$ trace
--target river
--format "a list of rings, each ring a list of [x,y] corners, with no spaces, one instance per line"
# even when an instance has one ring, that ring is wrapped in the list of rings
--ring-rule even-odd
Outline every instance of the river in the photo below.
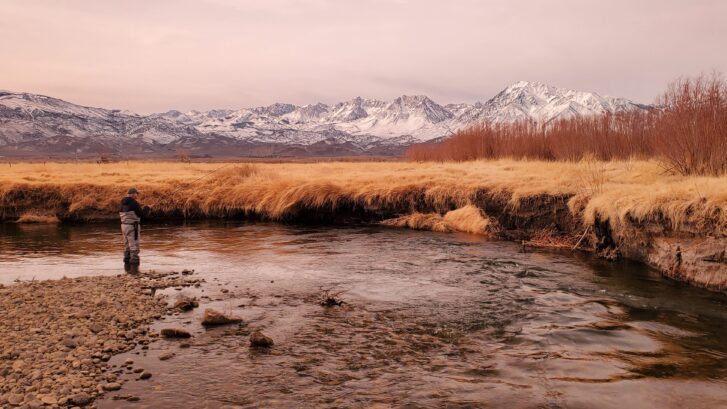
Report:
[[[142,270],[171,271],[190,269],[206,281],[200,288],[163,290],[173,298],[179,293],[200,297],[201,308],[163,318],[155,327],[182,326],[194,333],[190,348],[178,348],[179,340],[161,340],[111,359],[117,364],[129,358],[154,374],[149,381],[137,381],[131,373],[123,389],[97,402],[99,408],[386,407],[627,408],[715,408],[727,405],[727,296],[675,283],[636,263],[602,261],[581,253],[522,250],[519,245],[465,234],[446,234],[365,226],[337,227],[212,222],[208,223],[147,225],[142,230]],[[0,224],[0,283],[11,285],[14,280],[53,279],[65,276],[122,274],[120,229],[114,224],[66,225]],[[245,325],[205,330],[198,322],[204,309],[210,307],[240,315]],[[247,334],[258,328],[276,341],[269,353],[249,349]],[[324,308],[316,302],[325,289],[340,293],[344,306]],[[112,399],[119,393],[141,397],[138,403]],[[170,349],[178,354],[172,359],[160,362],[156,356]]]

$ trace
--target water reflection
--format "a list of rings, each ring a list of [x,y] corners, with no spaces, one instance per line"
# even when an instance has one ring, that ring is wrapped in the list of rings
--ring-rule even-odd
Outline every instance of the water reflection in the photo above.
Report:
[[[486,241],[480,237],[364,227],[341,228],[288,226],[271,224],[203,223],[187,225],[144,225],[142,267],[160,270],[191,268],[208,281],[202,288],[184,291],[201,298],[203,309],[165,318],[157,327],[173,324],[193,331],[192,348],[177,350],[178,357],[166,362],[155,359],[161,350],[178,347],[173,341],[158,341],[147,351],[134,351],[129,355],[155,374],[151,381],[129,381],[121,392],[143,397],[139,403],[103,400],[99,407],[176,407],[181,402],[190,407],[404,407],[704,407],[718,407],[727,403],[724,381],[727,375],[726,297],[662,279],[658,274],[632,262],[602,262],[585,255],[545,252],[520,253],[516,244]],[[121,267],[118,225],[42,226],[4,225],[0,229],[0,282],[8,283],[15,278],[50,278],[76,274],[119,274]],[[203,330],[198,322],[204,307],[222,308],[244,317],[245,327]],[[256,353],[247,348],[247,334],[260,328],[275,339],[276,347],[269,353]],[[314,302],[322,288],[340,288],[347,303],[343,308],[323,309]]]

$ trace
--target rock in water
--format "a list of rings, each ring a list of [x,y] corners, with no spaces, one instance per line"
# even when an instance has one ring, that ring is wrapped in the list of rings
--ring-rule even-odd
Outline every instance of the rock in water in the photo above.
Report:
[[[213,309],[205,309],[204,316],[202,321],[202,325],[207,326],[213,326],[229,324],[238,323],[242,322],[242,319],[240,317],[232,315],[226,315],[220,312]]]
[[[274,344],[273,340],[259,331],[256,331],[251,334],[250,339],[250,343],[251,347],[260,348],[271,348]]]
[[[183,311],[188,311],[198,307],[199,303],[195,299],[185,296],[179,296],[174,304],[174,308]]]
[[[191,334],[187,330],[180,328],[165,328],[160,331],[162,337],[169,338],[190,338]]]
[[[163,352],[163,353],[159,355],[158,359],[164,361],[170,359],[176,355],[175,353],[171,351],[166,351],[168,352]]]
[[[106,391],[116,391],[121,389],[121,385],[119,383],[113,382],[112,383],[108,383],[103,385],[103,389]]]
[[[151,378],[152,376],[151,372],[145,371],[144,372],[143,371],[139,377],[139,379],[145,380]]]

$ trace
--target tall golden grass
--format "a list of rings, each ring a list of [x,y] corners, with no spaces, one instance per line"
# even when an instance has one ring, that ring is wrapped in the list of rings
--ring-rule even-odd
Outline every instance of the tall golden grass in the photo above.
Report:
[[[198,217],[237,217],[245,214],[272,220],[287,220],[318,215],[323,218],[351,211],[363,212],[379,217],[396,217],[417,213],[437,215],[448,229],[480,232],[489,230],[487,215],[478,211],[475,215],[470,206],[481,208],[489,200],[499,199],[514,211],[533,198],[544,195],[564,197],[573,214],[589,224],[597,218],[610,221],[613,227],[655,221],[676,230],[686,226],[692,229],[722,234],[727,226],[727,178],[711,176],[686,176],[665,173],[661,165],[654,160],[602,161],[592,158],[581,161],[561,162],[504,159],[463,162],[385,162],[285,164],[230,164],[216,172],[224,164],[152,163],[138,162],[107,164],[50,163],[44,164],[23,163],[3,168],[0,174],[0,218],[17,218],[20,212],[57,215],[63,220],[86,220],[104,216],[115,219],[119,200],[131,185],[142,191],[141,201],[154,207],[155,215]]]
[[[668,171],[683,175],[721,175],[727,173],[727,84],[717,73],[710,76],[681,79],[670,84],[666,92],[657,99],[657,108],[646,111],[636,111],[559,120],[546,124],[523,122],[508,124],[482,123],[461,131],[441,142],[413,145],[404,156],[412,161],[463,161],[479,159],[522,158],[552,161],[578,161],[586,157],[593,157],[599,160],[656,159]]]

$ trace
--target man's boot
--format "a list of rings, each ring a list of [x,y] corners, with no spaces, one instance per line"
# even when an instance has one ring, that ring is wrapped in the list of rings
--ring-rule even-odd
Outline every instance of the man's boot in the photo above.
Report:
[[[129,267],[127,271],[126,272],[130,274],[138,274],[140,270],[139,269],[139,264],[129,263],[131,264],[128,264]]]
[[[131,263],[130,262],[131,256],[131,252],[127,250],[127,251],[124,252],[124,255],[123,260],[125,264]]]
[[[130,263],[129,261],[130,269],[129,273],[130,273],[134,274],[139,272],[140,259],[138,255],[136,254],[132,254],[130,258]]]

